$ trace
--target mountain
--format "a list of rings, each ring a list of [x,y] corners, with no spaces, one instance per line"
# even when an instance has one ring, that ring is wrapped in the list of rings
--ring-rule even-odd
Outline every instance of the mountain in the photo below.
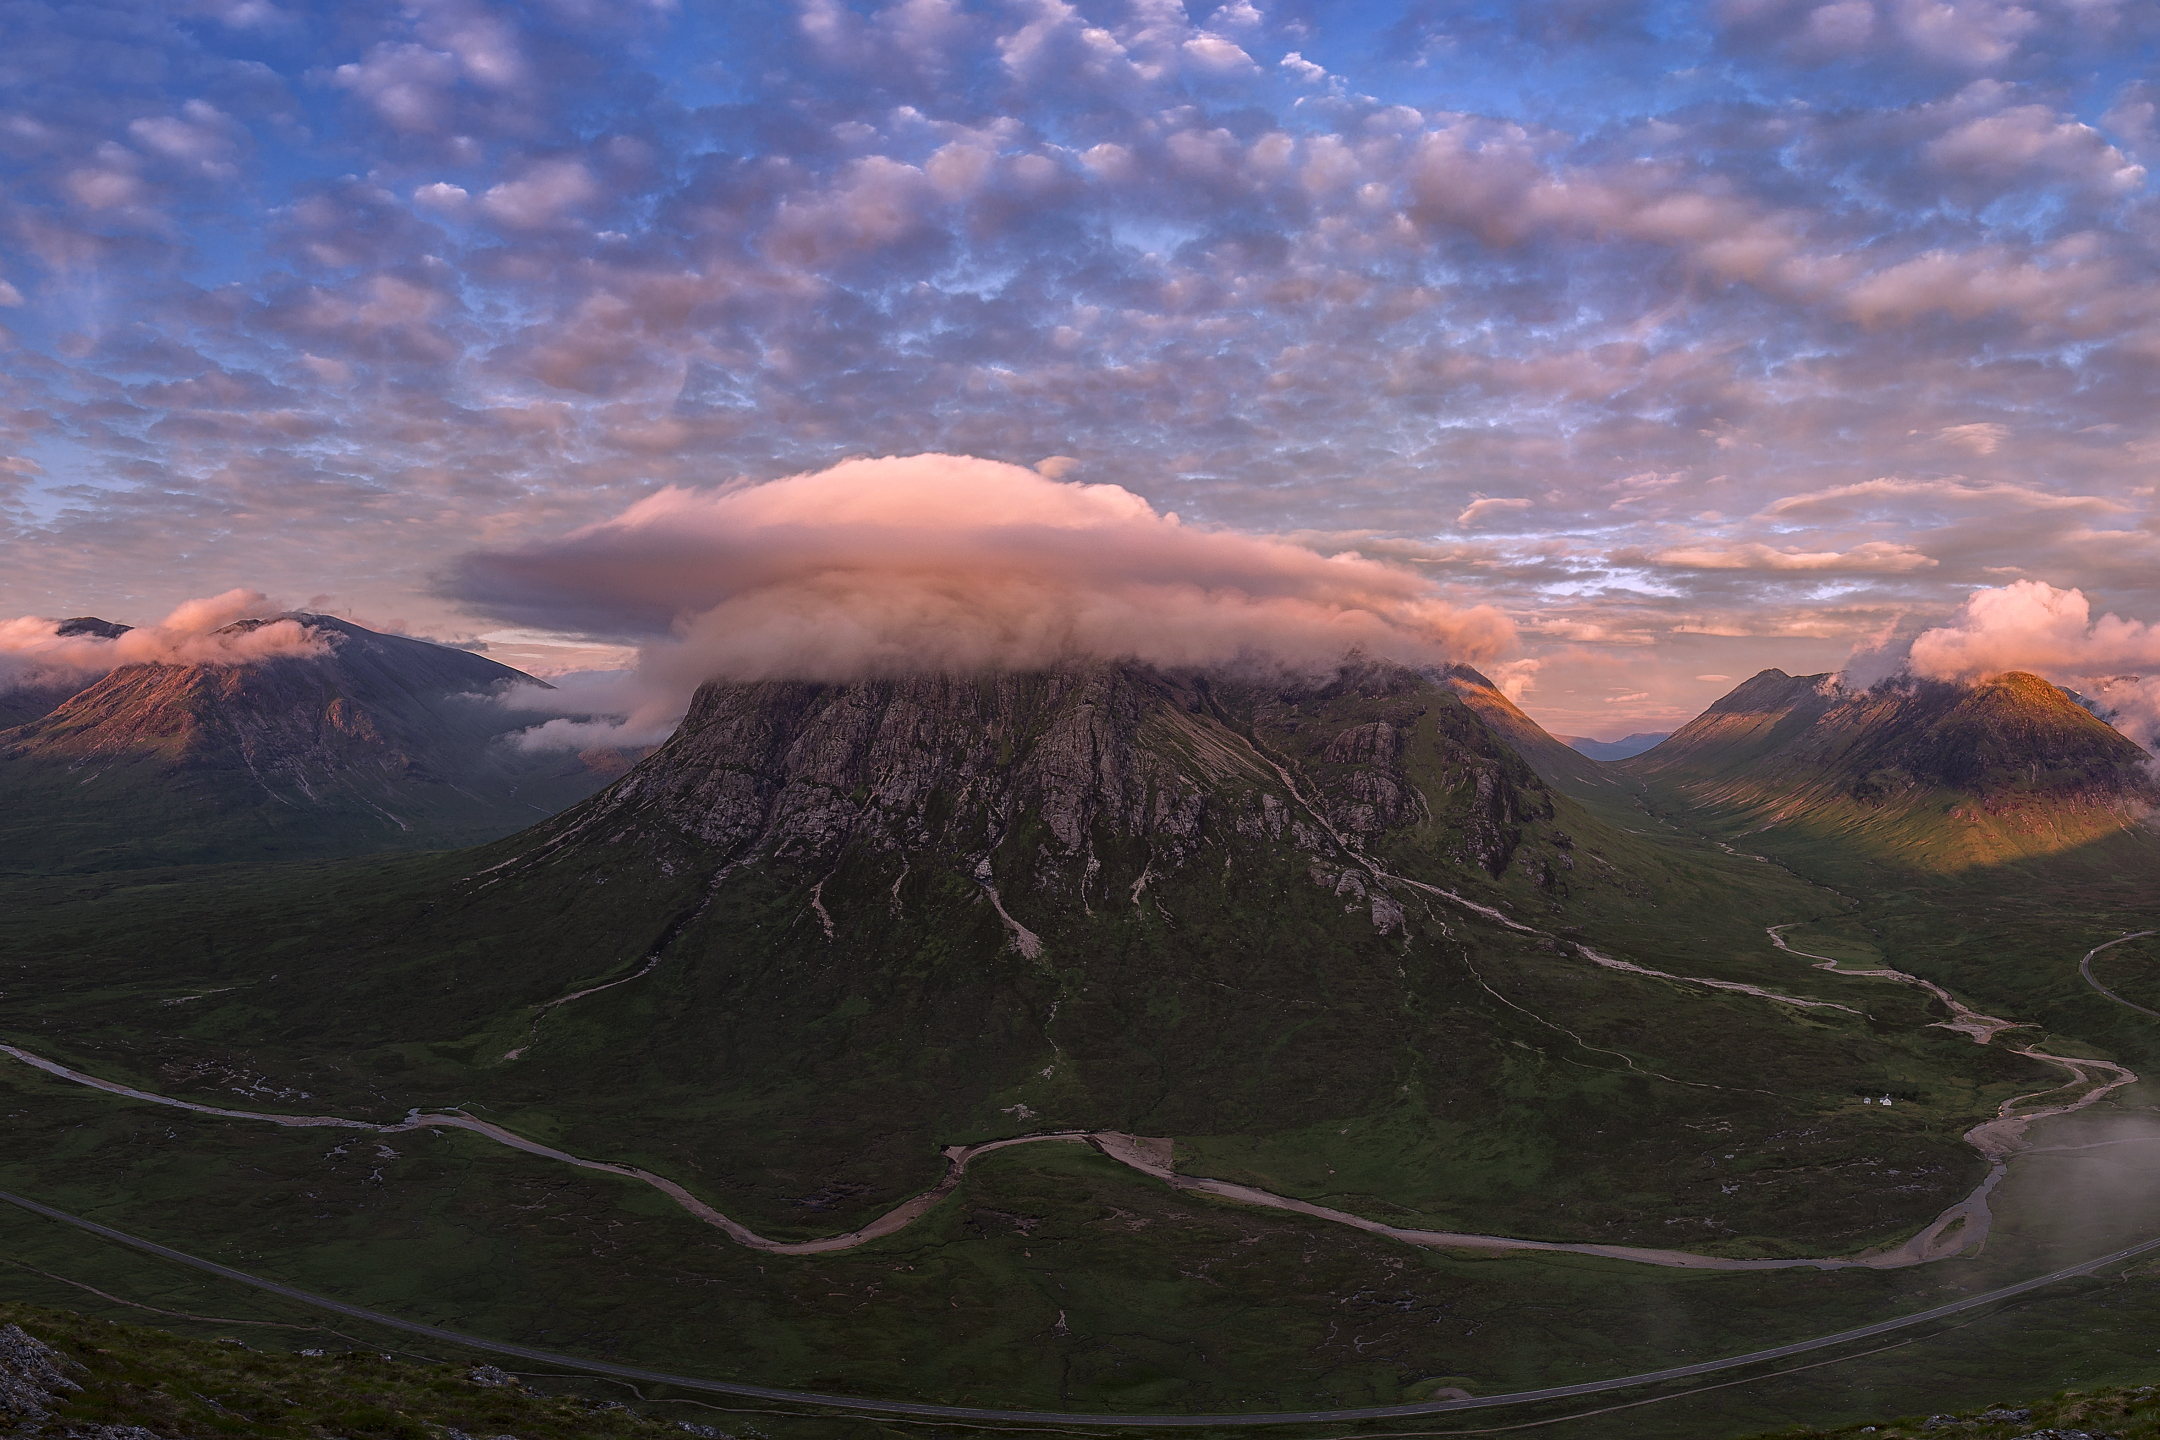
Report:
[[[1581,753],[1602,762],[1612,762],[1630,758],[1651,748],[1665,739],[1670,732],[1634,732],[1615,741],[1601,741],[1590,737],[1570,736],[1554,736],[1558,740]]]
[[[542,683],[476,654],[368,629],[331,616],[291,616],[329,643],[326,653],[231,664],[125,665],[56,699],[49,694],[11,695],[16,712],[39,711],[0,733],[0,867],[16,870],[310,857],[477,843],[515,830],[598,789],[608,774],[572,756],[523,754],[497,742],[523,722],[489,701],[508,687]],[[87,619],[64,622],[64,633],[119,634],[127,627]]]
[[[1791,676],[1773,668],[1754,676],[1658,745],[1618,767],[1628,777],[1662,788],[1691,806],[1722,810],[1733,824],[1854,839],[1930,869],[1958,869],[2015,855],[2054,853],[2118,830],[2160,802],[2150,754],[2085,709],[2072,694],[2030,673],[2010,672],[1969,686],[1899,677],[1864,691],[1846,690],[1831,675]]]
[[[0,690],[0,731],[44,716],[91,682],[77,677]],[[94,617],[75,617],[58,622],[54,634],[62,638],[90,635],[111,640],[133,628]]]
[[[246,1073],[353,1114],[466,1104],[573,1151],[647,1166],[768,1236],[809,1239],[862,1224],[939,1179],[941,1147],[1040,1131],[1103,1130],[1170,1138],[1195,1173],[1450,1228],[1668,1244],[1675,1206],[1705,1238],[1753,1254],[1887,1242],[1910,1232],[1977,1179],[1979,1160],[1956,1141],[1988,1086],[1945,1081],[1899,1115],[1913,1182],[1885,1191],[1856,1158],[1873,1133],[1816,1121],[1919,1075],[2034,1066],[1927,1030],[1928,1015],[1893,992],[1789,1005],[1756,989],[1794,983],[1762,927],[1823,914],[1835,901],[1767,866],[1606,824],[1541,778],[1464,697],[1478,682],[1361,660],[1320,676],[1263,669],[1188,671],[1078,661],[1045,671],[705,685],[675,737],[598,795],[527,831],[478,850],[118,905],[52,932],[25,923],[0,949],[6,964],[100,967],[106,989],[58,997],[71,1043],[147,1065],[134,1037],[155,1033],[157,1075]],[[1779,1159],[1738,1195],[1701,1142],[1702,1127]]]
[[[1454,692],[1488,727],[1526,761],[1549,784],[1580,800],[1610,800],[1619,793],[1620,779],[1605,772],[1599,763],[1550,733],[1519,708],[1488,678],[1469,665],[1455,664],[1435,672],[1434,678]]]

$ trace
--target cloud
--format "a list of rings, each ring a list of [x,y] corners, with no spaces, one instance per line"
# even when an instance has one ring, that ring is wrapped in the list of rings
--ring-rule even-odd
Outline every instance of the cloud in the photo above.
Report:
[[[330,641],[293,619],[278,619],[243,630],[224,629],[237,621],[275,615],[280,608],[258,591],[236,588],[219,595],[185,601],[155,625],[131,629],[113,638],[90,634],[60,635],[60,621],[32,615],[0,621],[0,693],[26,688],[85,684],[115,669],[140,664],[247,664],[265,659],[326,653]]]
[[[276,0],[188,0],[180,46],[152,7],[25,6],[8,38],[19,92],[3,115],[0,413],[0,460],[0,613],[141,604],[146,615],[245,574],[272,591],[317,591],[448,634],[466,618],[423,588],[461,553],[565,535],[666,486],[817,471],[851,455],[934,452],[1037,461],[1052,479],[1113,483],[1215,528],[1365,537],[1303,544],[1386,559],[1412,539],[1454,538],[1403,563],[1513,614],[1536,658],[1540,714],[1579,704],[1585,726],[1612,719],[1611,692],[1697,697],[1696,673],[1826,670],[1894,614],[1947,615],[1975,588],[2033,574],[2160,618],[2160,515],[2149,489],[2160,436],[2149,380],[2159,352],[2153,83],[2127,79],[2160,34],[2160,11],[2101,0],[1713,0],[1700,27],[1658,25],[1638,0],[1536,0],[1514,7],[1407,6],[1379,32],[1326,7],[1112,0],[798,0],[723,36],[701,8],[636,0],[435,0],[342,9],[334,26]],[[1432,90],[1440,70],[1516,82]],[[1596,71],[1599,104],[1554,106]]]
[[[1280,67],[1301,82],[1309,84],[1316,83],[1326,78],[1329,73],[1323,66],[1305,59],[1301,53],[1293,50],[1285,54],[1279,63]]]
[[[703,679],[836,679],[906,670],[1036,667],[1073,655],[1128,656],[1166,665],[1213,663],[1256,651],[1296,661],[1328,661],[1356,645],[1406,661],[1490,661],[1515,647],[1512,623],[1491,607],[1452,605],[1424,575],[1352,554],[1325,556],[1284,539],[1186,525],[1117,485],[1064,483],[1022,467],[969,457],[932,454],[845,462],[824,471],[714,489],[667,488],[608,520],[549,542],[464,556],[448,592],[477,611],[522,625],[642,641],[640,679],[683,702]]]
[[[2109,613],[2093,621],[2089,599],[2080,589],[2059,589],[2041,580],[2021,580],[2005,587],[1976,590],[1949,624],[1924,631],[1912,641],[1909,662],[1914,673],[1924,678],[1969,681],[2012,670],[2025,670],[2049,676],[2086,677],[2160,666],[2160,628]]]
[[[1997,453],[2011,434],[2010,427],[1999,423],[1981,422],[1943,427],[1937,437],[1954,447],[1983,457]]]
[[[1525,498],[1478,498],[1464,508],[1456,517],[1456,524],[1465,526],[1479,523],[1485,516],[1496,513],[1522,511],[1530,508],[1534,502]]]
[[[1781,498],[1769,505],[1762,513],[1771,516],[1884,508],[1895,508],[1896,502],[1910,500],[1939,501],[1962,507],[1995,502],[2030,511],[2075,510],[2114,514],[2129,507],[2109,497],[2088,495],[2063,495],[2009,482],[1973,482],[1960,477],[1920,479],[1885,477]]]
[[[656,682],[635,670],[571,672],[550,677],[547,689],[522,684],[474,698],[516,718],[545,717],[505,736],[504,743],[524,751],[579,751],[595,748],[644,748],[664,742],[682,717],[684,698],[671,687]]]
[[[1907,545],[1895,542],[1865,542],[1847,551],[1804,552],[1794,548],[1780,550],[1761,543],[1727,544],[1669,548],[1650,556],[1651,563],[1679,568],[1714,570],[1810,571],[1899,574],[1932,568],[1939,562]]]
[[[480,208],[503,225],[518,229],[535,229],[556,224],[567,214],[599,197],[600,191],[589,170],[579,161],[562,159],[538,162],[517,178],[491,187],[481,196]],[[430,194],[430,203],[441,204],[439,194]]]

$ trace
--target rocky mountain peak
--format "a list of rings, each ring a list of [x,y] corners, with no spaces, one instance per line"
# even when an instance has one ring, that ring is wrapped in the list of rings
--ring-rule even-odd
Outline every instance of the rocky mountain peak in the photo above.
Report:
[[[1095,903],[1109,886],[1186,864],[1209,842],[1285,844],[1325,856],[1364,848],[1405,827],[1450,825],[1456,859],[1496,875],[1508,864],[1524,821],[1552,813],[1539,777],[1431,674],[1359,656],[1320,675],[1277,669],[1164,670],[1130,661],[1082,660],[1038,671],[894,676],[846,682],[713,682],[701,688],[675,738],[591,803],[561,820],[550,846],[599,835],[689,841],[706,850],[716,871],[771,862],[831,871],[846,854],[935,854],[956,870]],[[1440,776],[1449,789],[1429,795],[1411,769]]]
[[[59,622],[55,631],[56,635],[63,638],[90,636],[106,639],[115,639],[135,628],[127,625],[108,621],[95,617],[74,617]]]

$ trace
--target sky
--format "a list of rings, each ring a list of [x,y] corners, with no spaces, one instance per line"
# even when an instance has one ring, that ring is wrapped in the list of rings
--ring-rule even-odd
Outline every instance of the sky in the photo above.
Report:
[[[0,3],[0,614],[146,621],[239,587],[543,668],[611,663],[659,633],[710,630],[719,591],[672,617],[577,590],[595,541],[750,513],[726,498],[785,480],[796,498],[919,481],[925,456],[1057,512],[1082,491],[1168,563],[1236,547],[1232,577],[1299,575],[1298,603],[1335,603],[1348,573],[1282,560],[1283,545],[1356,572],[1395,622],[1486,667],[1553,731],[1601,736],[1669,728],[1762,667],[1810,674],[1911,644],[1945,675],[2018,645],[1970,638],[1998,624],[2099,665],[2160,665],[2154,474],[2160,454],[2160,232],[2148,167],[2160,161],[2159,7],[2116,0],[1547,0],[1510,4],[1031,0],[665,4],[646,0]],[[710,563],[743,564],[739,534]]]

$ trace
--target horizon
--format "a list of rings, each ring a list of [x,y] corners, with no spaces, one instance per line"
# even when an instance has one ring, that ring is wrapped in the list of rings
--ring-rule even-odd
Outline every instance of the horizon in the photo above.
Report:
[[[870,458],[947,455],[1125,493],[1192,532],[1254,537],[1402,571],[1434,606],[1493,615],[1475,655],[1544,724],[1575,733],[1672,725],[1754,670],[1837,671],[1943,630],[1946,674],[1998,637],[2059,683],[2149,668],[2160,656],[2148,373],[2159,338],[2149,164],[2160,134],[2149,62],[2160,21],[2138,7],[1828,7],[1553,1],[1438,16],[1412,4],[1021,7],[813,2],[713,17],[660,4],[508,5],[442,0],[377,14],[212,0],[181,10],[16,12],[0,293],[12,405],[0,420],[0,615],[158,611],[241,584],[369,624],[497,645],[561,670],[615,663],[652,628],[619,612],[552,629],[471,576],[493,558],[563,549],[669,495],[726,496]]]
[[[54,650],[17,650],[13,653],[52,663],[57,674],[75,665],[84,676],[142,663],[252,664],[269,658],[318,656],[329,653],[307,638],[304,622],[320,618],[355,626],[359,623],[332,612],[273,607],[259,592],[237,591],[188,603],[195,613],[177,629],[171,616],[161,625],[137,625],[103,616],[44,617],[44,624],[57,627],[87,622],[114,626],[153,648],[130,651],[112,634],[76,632],[67,659],[56,659]],[[401,629],[370,632],[483,656],[549,688],[569,687],[559,707],[564,716],[614,708],[617,721],[604,721],[597,736],[590,722],[538,721],[518,740],[538,745],[541,732],[568,725],[581,744],[594,739],[618,739],[639,749],[665,738],[665,731],[648,726],[645,734],[623,737],[621,721],[635,706],[620,686],[639,678],[634,664],[620,671],[527,669],[511,663],[508,652],[478,641],[452,641]],[[1917,676],[1909,666],[1869,679],[1848,680],[1843,670],[1796,675],[1768,665],[1738,681],[1706,705],[1660,730],[1638,729],[1605,735],[1578,734],[1546,723],[1530,707],[1517,706],[1550,736],[1571,745],[1579,741],[1608,746],[1644,738],[1662,740],[1750,682],[1770,674],[1791,679],[1830,679],[1843,694],[1879,691],[1896,682],[1931,681],[1971,687],[2019,674],[2045,679],[2032,670],[2010,669],[1970,676]],[[1259,648],[1213,662],[1195,662],[1200,668],[1256,662],[1280,664],[1291,670],[1317,670],[1366,658],[1435,673],[1452,665],[1473,671],[1502,695],[1506,691],[1473,664],[1445,661],[1422,664],[1353,648],[1337,658],[1293,661]],[[931,665],[924,673],[998,672],[1031,668],[1054,668],[1080,658],[1174,670],[1189,667],[1130,654],[1074,652],[1036,657],[1024,664],[995,660],[975,665]],[[2123,715],[2100,699],[2057,685],[2090,714],[2151,750],[2156,742],[2138,714]],[[14,675],[0,664],[0,696],[12,688],[42,683],[36,671]],[[908,671],[882,668],[865,673],[832,677],[838,681],[890,678]],[[299,632],[279,631],[274,622],[303,622]],[[520,707],[536,715],[550,713],[544,702]],[[0,662],[9,655],[8,636],[0,633]],[[84,657],[84,651],[110,650],[110,657]],[[725,683],[727,676],[711,676],[711,683]],[[239,620],[225,617],[246,610]]]

